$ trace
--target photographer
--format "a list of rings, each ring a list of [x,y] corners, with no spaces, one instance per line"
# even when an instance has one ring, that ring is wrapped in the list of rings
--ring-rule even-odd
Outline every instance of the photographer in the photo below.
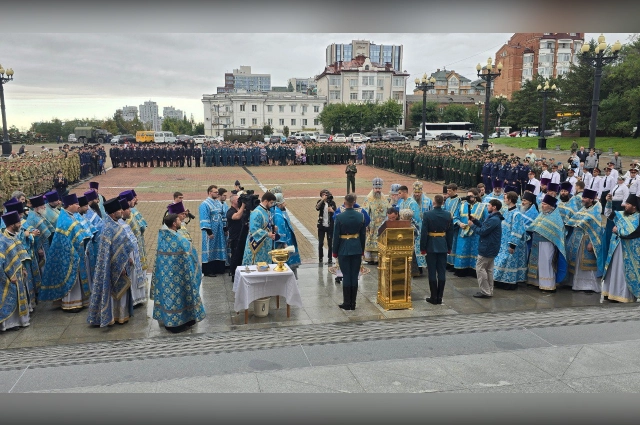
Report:
[[[235,269],[240,262],[233,261],[235,257],[242,230],[242,220],[246,207],[244,203],[239,204],[239,198],[237,194],[232,194],[230,198],[230,207],[226,214],[228,234],[228,240],[230,257],[229,261],[230,267],[230,271],[232,278],[232,282],[235,274]]]
[[[334,224],[333,215],[337,208],[332,195],[327,189],[323,189],[320,193],[321,199],[317,201],[316,208],[319,213],[317,226],[318,228],[318,238],[319,242],[318,247],[318,252],[319,264],[323,264],[323,248],[325,236],[326,234],[328,249],[328,260],[327,265],[332,265],[332,248]]]
[[[250,214],[260,203],[258,196],[254,194],[254,190],[247,190],[246,193],[241,186],[241,190],[237,192],[237,201],[236,212],[242,212],[238,221],[239,225],[239,235],[235,244],[235,249],[231,251],[230,269],[232,280],[235,275],[235,269],[242,264],[245,248],[247,238],[249,234]],[[232,216],[230,223],[236,223],[236,218],[233,218],[237,214],[235,212]]]
[[[57,172],[57,176],[54,180],[54,187],[56,191],[57,191],[60,198],[67,195],[68,180],[63,176],[63,174],[62,170],[58,170]]]

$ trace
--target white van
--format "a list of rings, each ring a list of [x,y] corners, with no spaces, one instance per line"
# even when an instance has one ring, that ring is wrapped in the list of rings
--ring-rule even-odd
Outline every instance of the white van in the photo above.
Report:
[[[173,132],[168,132],[164,131],[166,132],[155,132],[154,137],[155,144],[156,143],[174,143],[176,142],[176,138]]]

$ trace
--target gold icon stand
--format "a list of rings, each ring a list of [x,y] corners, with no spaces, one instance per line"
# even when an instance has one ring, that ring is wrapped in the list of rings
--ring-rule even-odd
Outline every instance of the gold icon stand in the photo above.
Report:
[[[377,303],[386,310],[407,309],[412,309],[411,292],[411,264],[414,253],[414,232],[409,221],[399,220],[384,223],[379,230],[378,245],[379,264],[378,269],[378,284]]]

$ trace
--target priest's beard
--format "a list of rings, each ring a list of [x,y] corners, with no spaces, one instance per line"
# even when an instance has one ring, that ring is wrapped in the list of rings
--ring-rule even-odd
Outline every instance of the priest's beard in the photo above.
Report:
[[[380,192],[374,192],[373,195],[375,199],[381,199],[382,193]]]
[[[636,213],[636,211],[627,211],[625,208],[624,212],[624,216],[628,216],[632,215]]]
[[[526,213],[524,212],[528,211],[529,207],[522,205],[521,205],[519,210],[521,211],[519,212]]]
[[[570,196],[568,195],[560,195],[560,197],[561,201],[566,202],[568,202],[570,200]]]

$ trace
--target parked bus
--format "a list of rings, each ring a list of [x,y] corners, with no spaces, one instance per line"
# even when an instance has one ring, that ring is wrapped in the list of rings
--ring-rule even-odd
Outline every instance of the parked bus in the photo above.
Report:
[[[137,131],[136,134],[136,142],[141,143],[145,143],[154,142],[155,140],[155,136],[156,132],[154,131]]]
[[[176,142],[176,138],[173,132],[162,131],[158,131],[154,133],[154,142],[157,143],[174,143]]]
[[[240,143],[244,143],[250,141],[264,141],[263,133],[263,129],[239,128],[226,128],[223,135],[225,141],[236,141],[236,140]]]
[[[474,129],[474,125],[469,122],[450,122],[446,123],[425,123],[425,128],[428,133],[430,133],[437,138],[441,133],[453,133],[459,136],[463,136],[470,132]],[[419,131],[420,135],[422,131],[422,125],[420,122]]]

